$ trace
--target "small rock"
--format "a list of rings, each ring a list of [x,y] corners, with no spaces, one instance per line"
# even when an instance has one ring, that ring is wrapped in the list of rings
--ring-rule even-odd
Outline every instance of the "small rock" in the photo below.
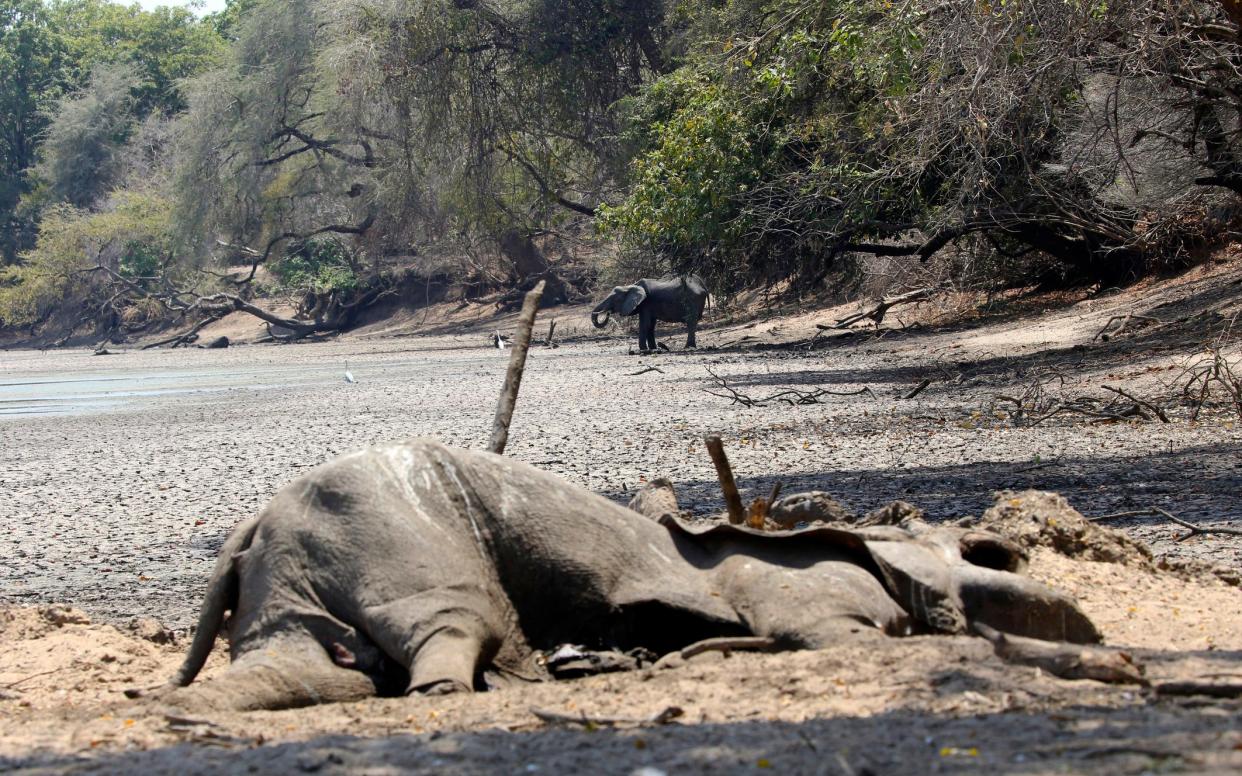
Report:
[[[225,349],[229,347],[231,343],[227,336],[220,336],[204,345],[200,346],[204,349]]]
[[[667,478],[659,477],[648,482],[633,498],[629,503],[629,508],[654,520],[658,520],[665,515],[677,517],[680,512],[673,485]]]
[[[43,609],[41,613],[45,620],[59,627],[71,624],[90,624],[90,618],[80,610],[68,605],[53,605]]]
[[[153,617],[137,617],[130,621],[127,628],[134,636],[156,644],[176,644],[176,635]]]
[[[772,505],[768,513],[768,518],[783,528],[791,528],[802,522],[811,522],[815,521],[832,522],[850,521],[851,517],[849,510],[827,493],[820,491],[810,491],[791,494],[781,498]]]
[[[870,512],[860,521],[860,525],[869,526],[904,526],[912,523],[925,521],[926,515],[924,511],[906,502],[898,500]]]

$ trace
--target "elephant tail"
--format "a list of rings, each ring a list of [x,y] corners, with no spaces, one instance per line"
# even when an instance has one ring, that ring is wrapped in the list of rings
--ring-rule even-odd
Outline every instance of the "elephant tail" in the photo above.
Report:
[[[237,556],[250,546],[260,517],[254,516],[240,523],[225,541],[210,579],[191,646],[182,664],[169,683],[179,687],[188,686],[195,678],[207,660],[223,624],[225,612],[237,597],[238,583],[236,567]]]

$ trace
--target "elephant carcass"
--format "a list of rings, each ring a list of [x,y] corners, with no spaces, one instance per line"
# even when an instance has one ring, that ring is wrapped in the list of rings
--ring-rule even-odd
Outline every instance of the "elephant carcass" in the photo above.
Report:
[[[1095,629],[1069,600],[1015,573],[974,566],[962,560],[951,535],[916,537],[894,526],[855,531],[822,528],[765,534],[728,526],[693,527],[666,513],[657,522],[530,466],[491,454],[450,448],[431,440],[413,440],[356,452],[321,466],[282,489],[259,515],[241,524],[226,541],[208,589],[194,642],[165,699],[181,707],[275,708],[365,697],[376,693],[469,690],[507,680],[545,679],[538,653],[564,643],[670,651],[713,636],[771,636],[782,648],[823,648],[863,629],[891,634],[964,631],[972,617],[1019,635],[1086,641],[1099,639]],[[209,652],[226,614],[233,664],[221,677],[189,688]]]

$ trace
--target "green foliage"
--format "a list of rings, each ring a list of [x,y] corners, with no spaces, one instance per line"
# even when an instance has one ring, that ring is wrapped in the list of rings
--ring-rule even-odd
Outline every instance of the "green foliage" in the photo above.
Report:
[[[41,150],[43,159],[38,169],[40,177],[49,186],[52,197],[78,207],[88,207],[112,188],[120,171],[121,151],[128,140],[134,123],[132,89],[137,80],[132,70],[126,65],[101,65],[96,70],[88,87],[61,100],[53,112],[53,117]]]
[[[67,194],[71,204],[83,205],[107,190],[118,147],[125,139],[124,120],[115,113],[121,107],[137,122],[153,112],[171,116],[186,107],[180,81],[212,66],[221,57],[225,44],[212,25],[199,20],[186,8],[161,8],[147,13],[136,4],[125,5],[99,0],[0,0],[0,263],[11,263],[36,231],[37,219],[47,203]],[[98,82],[71,101],[65,96],[86,88],[94,73],[123,70],[133,73],[125,100],[115,89],[104,95]],[[54,117],[62,124],[51,129],[51,138],[60,144],[49,152],[50,187],[33,179],[32,170]],[[33,192],[37,194],[35,203],[19,204]],[[96,127],[88,126],[93,114],[102,123]],[[86,144],[80,151],[72,147],[77,139]]]
[[[207,21],[198,19],[187,8],[170,6],[144,12],[137,4],[123,5],[101,0],[51,0],[48,4],[53,23],[66,46],[71,83],[82,84],[100,63],[126,63],[139,75],[134,90],[136,116],[142,117],[154,111],[172,115],[185,109],[186,105],[179,82],[202,72],[219,62],[225,51],[224,42],[214,26]]]
[[[35,247],[23,254],[21,264],[0,271],[0,321],[7,325],[26,325],[40,320],[58,305],[81,304],[105,284],[107,278],[93,268],[101,266],[134,278],[143,277],[172,254],[174,242],[166,199],[153,192],[124,191],[115,194],[107,208],[98,212],[85,211],[66,204],[53,205],[44,215]]]
[[[64,48],[44,4],[35,0],[0,0],[0,264],[10,263],[16,256],[24,226],[16,217],[16,208],[21,197],[30,188],[24,173],[36,158],[38,139],[47,122],[42,112],[59,94],[62,88],[61,70],[64,57]]]
[[[825,215],[825,204],[839,202],[843,192],[862,183],[876,159],[872,156],[884,117],[879,100],[908,90],[915,68],[908,55],[919,48],[918,36],[906,27],[897,41],[892,30],[878,30],[863,23],[871,10],[868,3],[842,3],[835,7],[770,3],[757,21],[750,18],[754,3],[735,1],[711,17],[713,24],[726,20],[732,37],[699,50],[683,68],[652,83],[630,105],[629,136],[637,151],[628,196],[617,206],[605,209],[601,227],[641,249],[669,256],[676,267],[736,278],[737,263],[757,265],[758,273],[778,277],[788,272],[788,261],[771,263],[772,255],[814,240],[810,232]],[[762,31],[779,11],[787,21],[782,35],[765,35]],[[709,254],[716,258],[713,266],[703,260]],[[847,143],[854,154],[841,155]]]
[[[296,291],[309,291],[320,294],[332,291],[348,292],[356,290],[360,284],[360,280],[354,270],[348,250],[340,241],[333,239],[315,239],[306,241],[272,265],[271,270],[284,289]]]

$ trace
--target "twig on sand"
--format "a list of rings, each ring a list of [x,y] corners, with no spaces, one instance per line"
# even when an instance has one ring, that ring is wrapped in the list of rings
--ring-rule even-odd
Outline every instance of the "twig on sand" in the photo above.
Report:
[[[1155,404],[1139,398],[1129,393],[1122,389],[1113,387],[1106,385],[1102,385],[1104,389],[1122,396],[1134,402],[1135,404],[1148,409],[1154,413],[1163,423],[1170,423],[1169,419],[1163,410]]]
[[[531,708],[530,712],[541,721],[552,724],[571,724],[580,725],[588,728],[623,725],[665,725],[683,716],[685,712],[681,707],[670,706],[657,713],[645,718],[634,718],[599,716],[589,716],[584,712],[576,715]]]
[[[908,400],[915,398],[928,387],[931,385],[931,379],[925,379],[911,391],[902,398]]]
[[[773,401],[779,401],[791,406],[800,405],[820,404],[820,399],[825,396],[854,396],[866,393],[874,397],[874,393],[867,387],[854,391],[837,392],[822,388],[818,388],[812,391],[806,391],[793,388],[787,388],[769,396],[761,398],[754,398],[741,393],[729,385],[725,379],[708,368],[707,370],[719,388],[728,393],[719,393],[713,390],[703,389],[708,394],[730,400],[745,407],[762,407]]]
[[[1,686],[6,689],[13,689],[33,679],[57,673],[57,670],[50,670],[29,675],[16,681]]]
[[[736,525],[742,523],[745,517],[743,505],[733,475],[729,462],[725,453],[720,435],[712,434],[705,438],[705,445],[716,469],[728,511],[728,518],[730,523]]]
[[[911,291],[892,297],[885,298],[873,308],[869,310],[853,314],[839,320],[833,324],[815,324],[821,330],[844,329],[859,321],[866,319],[871,319],[876,327],[880,325],[890,308],[903,304],[925,300],[931,297],[938,289],[934,287],[928,287]]]
[[[1194,524],[1182,519],[1159,507],[1151,507],[1145,509],[1122,512],[1087,518],[1089,522],[1104,522],[1119,519],[1149,516],[1159,516],[1182,527],[1189,529],[1190,533],[1177,540],[1184,541],[1197,535],[1216,534],[1221,535],[1242,536],[1242,529],[1205,527]]]
[[[766,652],[775,651],[777,644],[776,640],[770,637],[750,636],[740,637],[720,637],[705,639],[663,656],[652,665],[651,670],[656,671],[678,665],[683,661],[710,652],[721,652],[727,656],[734,651],[749,651]]]
[[[652,372],[656,372],[664,375],[664,371],[657,367],[651,366],[634,373],[631,373],[627,376],[640,376],[647,373]]]
[[[1131,314],[1112,316],[1102,329],[1096,334],[1092,341],[1101,340],[1106,342],[1114,337],[1129,331],[1129,325],[1131,321],[1139,321],[1151,324],[1164,324],[1163,320],[1157,318],[1130,313]],[[1114,327],[1114,323],[1121,322]]]
[[[497,408],[489,450],[496,454],[502,454],[507,444],[509,429],[515,407],[529,347],[534,323],[540,300],[547,282],[542,280],[525,296],[514,341],[508,370]]]

